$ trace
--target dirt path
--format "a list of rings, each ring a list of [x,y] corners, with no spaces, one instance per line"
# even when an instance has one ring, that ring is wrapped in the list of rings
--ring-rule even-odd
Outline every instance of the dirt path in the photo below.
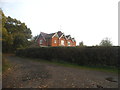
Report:
[[[60,66],[59,65],[47,64],[49,63],[38,62],[31,60],[26,59],[14,56],[9,56],[7,57],[13,66],[4,73],[3,76],[2,81],[3,79],[3,88],[39,88],[117,88],[118,86],[118,75],[116,74],[104,72],[89,70],[73,68]],[[111,77],[115,80],[112,82],[105,79],[110,77]]]

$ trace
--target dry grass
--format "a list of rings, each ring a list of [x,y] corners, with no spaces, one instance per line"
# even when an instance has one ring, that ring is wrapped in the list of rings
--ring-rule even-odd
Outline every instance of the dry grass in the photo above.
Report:
[[[2,71],[4,72],[10,67],[10,63],[8,61],[3,54],[2,61]]]

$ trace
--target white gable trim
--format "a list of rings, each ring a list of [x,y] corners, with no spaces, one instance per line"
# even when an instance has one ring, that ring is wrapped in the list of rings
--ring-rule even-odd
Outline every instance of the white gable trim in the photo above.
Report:
[[[75,39],[72,39],[73,42],[75,42]]]
[[[41,35],[45,41],[46,41],[45,37],[42,35],[42,32]]]
[[[70,36],[66,39],[68,40],[72,37]]]
[[[72,41],[74,42],[73,38]]]
[[[59,39],[62,38],[62,37],[64,34],[66,41],[67,39],[64,33],[59,37]]]
[[[72,37],[71,36],[70,34],[68,38]]]
[[[63,34],[58,38],[60,39],[63,35]]]
[[[66,37],[68,41],[69,40],[72,40],[71,35],[68,36],[70,37]]]
[[[35,40],[35,42],[38,40],[39,36],[38,34],[38,36]]]
[[[58,35],[56,32],[52,37],[52,38],[56,36],[55,35],[59,36]]]
[[[69,36],[68,39],[71,39],[71,36]]]

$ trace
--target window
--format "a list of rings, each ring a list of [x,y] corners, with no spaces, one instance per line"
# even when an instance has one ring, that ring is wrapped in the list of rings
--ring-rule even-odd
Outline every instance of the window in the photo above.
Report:
[[[68,40],[68,46],[72,45],[71,44]]]
[[[64,45],[64,40],[61,40],[61,45]]]
[[[57,43],[56,39],[55,41],[54,39],[54,43]]]
[[[40,40],[40,44],[44,43],[43,42],[43,40]]]

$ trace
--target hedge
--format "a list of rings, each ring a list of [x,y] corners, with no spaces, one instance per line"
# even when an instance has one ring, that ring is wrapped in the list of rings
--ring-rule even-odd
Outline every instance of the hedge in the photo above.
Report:
[[[50,61],[55,60],[68,62],[73,63],[80,65],[86,65],[103,66],[113,66],[117,67],[118,65],[118,54],[119,54],[118,52],[120,51],[120,47],[116,46],[106,47],[93,46],[95,47],[46,47],[30,48],[20,49],[16,51],[16,55],[18,56],[22,56],[32,58],[36,58],[48,60]]]

